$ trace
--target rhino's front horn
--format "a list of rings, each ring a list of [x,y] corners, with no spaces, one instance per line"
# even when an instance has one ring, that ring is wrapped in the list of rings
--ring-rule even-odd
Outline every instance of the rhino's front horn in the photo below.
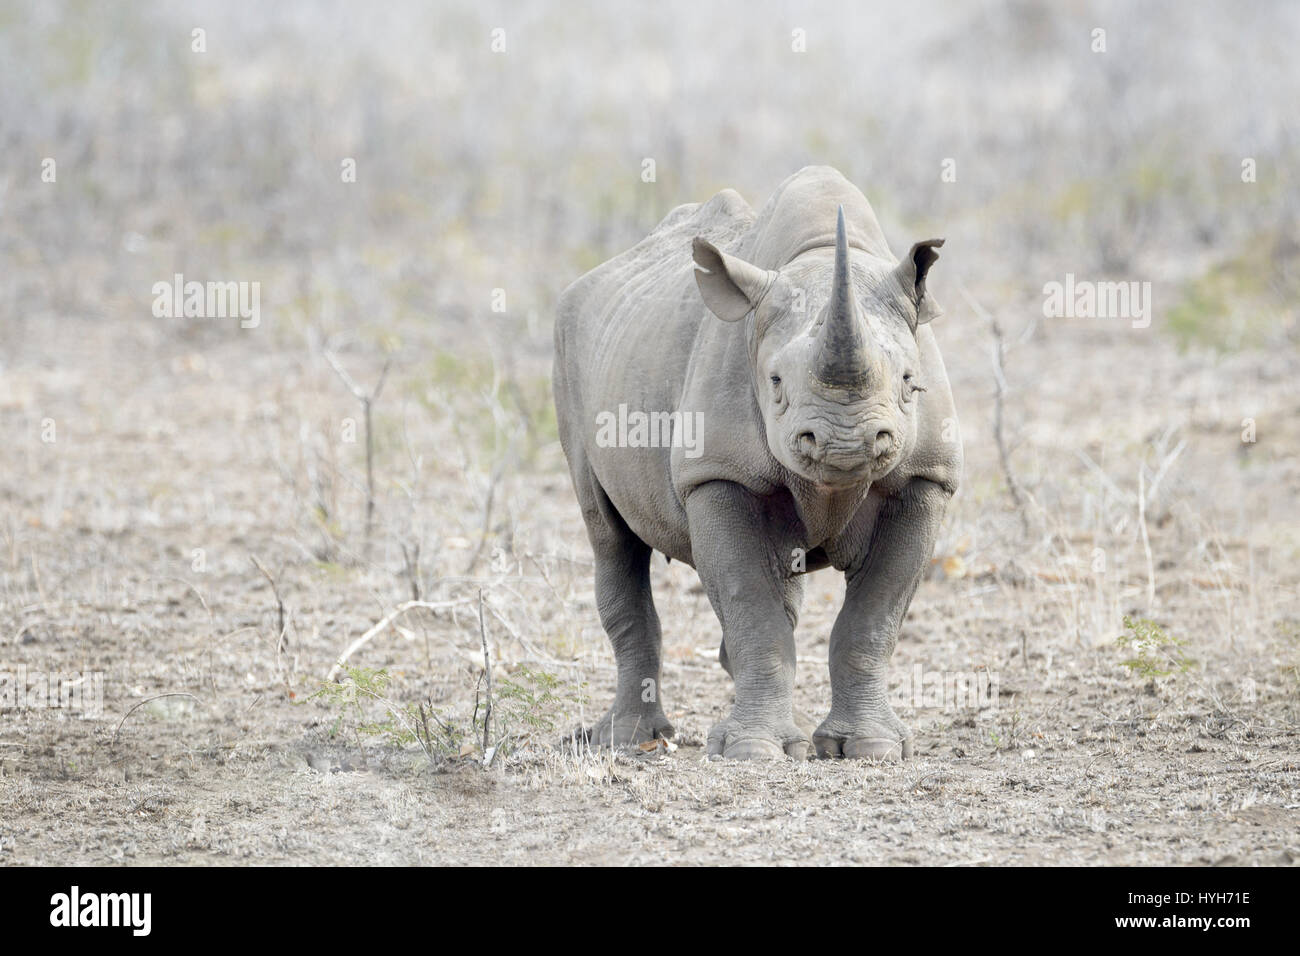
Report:
[[[842,205],[838,216],[832,296],[826,307],[818,334],[813,373],[820,382],[833,387],[853,387],[865,384],[869,376],[869,366],[863,324],[859,314],[851,282],[844,216]]]

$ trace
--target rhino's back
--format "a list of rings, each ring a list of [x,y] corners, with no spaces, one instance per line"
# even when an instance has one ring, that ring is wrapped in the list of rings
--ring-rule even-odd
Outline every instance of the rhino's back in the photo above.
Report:
[[[559,297],[555,330],[556,374],[568,390],[569,409],[560,409],[560,414],[586,412],[585,405],[598,401],[598,410],[616,408],[620,401],[646,411],[673,411],[694,339],[707,314],[695,286],[691,250],[693,237],[702,236],[723,247],[733,244],[754,221],[754,212],[739,194],[728,188],[705,203],[677,206],[644,240],[577,279]]]
[[[559,300],[556,329],[557,349],[562,341],[573,348],[598,341],[633,312],[647,311],[658,307],[687,311],[697,320],[703,317],[703,306],[697,301],[685,310],[687,293],[694,292],[691,242],[699,235],[722,247],[733,244],[752,224],[755,217],[752,209],[735,190],[725,189],[706,202],[677,206],[639,243],[581,276],[562,292]]]

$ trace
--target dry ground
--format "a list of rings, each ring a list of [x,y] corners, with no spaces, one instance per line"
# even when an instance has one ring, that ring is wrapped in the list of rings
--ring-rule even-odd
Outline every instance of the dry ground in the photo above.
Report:
[[[128,334],[91,323],[59,328],[31,323],[6,377],[1,409],[15,441],[6,471],[4,663],[44,670],[105,672],[105,715],[86,720],[52,710],[7,711],[0,726],[0,858],[9,863],[659,862],[1120,863],[1289,863],[1300,857],[1296,710],[1297,621],[1294,562],[1277,557],[1294,529],[1278,521],[1232,524],[1233,509],[1264,509],[1297,480],[1294,460],[1269,451],[1294,438],[1295,416],[1265,417],[1270,438],[1240,456],[1234,409],[1215,420],[1210,395],[1185,404],[1051,390],[1050,366],[1091,340],[1087,328],[1059,328],[1008,356],[1010,378],[1030,350],[1042,375],[1034,418],[1115,431],[1088,444],[1097,474],[1042,426],[1021,478],[1029,495],[1062,498],[1034,514],[1028,540],[1007,501],[987,434],[989,388],[976,385],[984,371],[954,369],[972,454],[966,486],[954,505],[933,574],[918,593],[895,659],[896,672],[989,672],[1000,691],[991,707],[903,709],[917,735],[917,759],[897,767],[824,762],[740,766],[706,759],[699,744],[729,703],[729,687],[714,658],[718,628],[689,568],[655,564],[667,645],[664,692],[681,738],[672,754],[583,754],[558,746],[560,732],[541,732],[481,769],[479,752],[431,764],[417,747],[362,733],[311,694],[345,645],[409,594],[410,578],[391,541],[404,519],[379,521],[370,562],[339,546],[331,557],[286,472],[303,423],[352,415],[352,400],[332,372],[289,353],[252,354],[238,343],[191,353],[155,325]],[[612,691],[612,661],[593,608],[586,543],[553,442],[498,486],[487,547],[502,547],[466,575],[487,480],[437,452],[455,444],[430,415],[379,456],[383,515],[408,507],[461,514],[464,527],[439,524],[440,548],[421,559],[426,599],[471,598],[456,614],[411,615],[359,651],[352,662],[391,673],[393,700],[427,699],[446,720],[469,725],[482,666],[473,597],[482,586],[497,681],[528,665],[556,675],[566,695],[585,682],[593,711]],[[1147,515],[1157,592],[1153,618],[1184,639],[1192,670],[1149,682],[1124,667],[1116,613],[1146,614],[1146,571],[1132,492],[1143,456],[1157,470],[1162,419],[1187,441]],[[834,573],[813,578],[799,630],[801,707],[818,715],[827,703],[826,639],[839,596]],[[1215,368],[1213,382],[1230,393],[1228,375],[1249,379],[1262,407],[1295,409],[1286,386],[1296,367],[1262,357]],[[1145,367],[1151,395],[1175,391],[1189,364],[1153,340],[1138,358],[1091,341],[1090,363]],[[350,485],[338,493],[343,539],[359,542],[364,496]],[[275,598],[249,556],[271,570],[290,613],[286,648],[277,654]],[[360,446],[337,445],[340,474],[360,476]],[[386,391],[399,409],[410,370],[396,370]],[[55,443],[38,438],[44,418],[60,423]],[[1105,573],[1092,573],[1095,546],[1108,555]],[[133,364],[129,383],[102,374]],[[569,705],[560,723],[585,717]]]

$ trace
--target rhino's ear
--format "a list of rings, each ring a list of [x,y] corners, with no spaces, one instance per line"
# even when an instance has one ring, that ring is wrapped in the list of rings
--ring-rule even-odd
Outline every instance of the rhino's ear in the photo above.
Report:
[[[697,237],[693,242],[693,256],[697,286],[706,305],[718,318],[730,322],[742,319],[755,308],[771,286],[776,274],[762,269],[746,261],[722,252],[705,239]]]
[[[942,315],[942,310],[926,291],[926,277],[931,266],[940,257],[936,249],[944,245],[944,239],[928,239],[914,244],[905,259],[895,267],[894,275],[902,290],[912,301],[915,307],[916,323],[913,327],[925,324]]]

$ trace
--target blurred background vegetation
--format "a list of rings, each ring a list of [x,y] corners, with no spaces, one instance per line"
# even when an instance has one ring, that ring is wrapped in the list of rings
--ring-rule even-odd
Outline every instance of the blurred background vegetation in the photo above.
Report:
[[[340,422],[359,408],[322,359],[327,348],[368,389],[392,366],[373,424],[381,563],[402,576],[418,548],[436,576],[478,567],[497,542],[510,553],[538,510],[513,477],[545,474],[536,493],[559,510],[532,528],[534,550],[553,550],[556,527],[581,540],[557,442],[549,388],[552,312],[558,293],[579,274],[641,239],[670,208],[733,186],[758,208],[782,179],[806,163],[834,164],[866,192],[895,251],[926,235],[948,240],[930,285],[948,312],[939,331],[967,441],[966,503],[953,519],[956,539],[1007,503],[991,422],[1004,411],[1008,456],[1038,508],[1068,526],[1124,525],[1137,493],[1102,472],[1136,455],[1153,480],[1188,426],[1219,437],[1192,446],[1162,491],[1192,493],[1194,519],[1227,508],[1234,532],[1265,530],[1271,490],[1300,482],[1285,384],[1294,380],[1300,248],[1298,6],[1286,3],[843,3],[127,3],[0,1],[0,410],[30,443],[5,482],[17,504],[57,528],[67,507],[29,494],[33,476],[55,469],[95,531],[139,525],[139,508],[190,528],[195,506],[173,448],[193,447],[192,468],[273,469],[239,484],[249,503],[234,525],[292,526],[293,547],[325,563],[360,552],[361,515],[369,511],[362,446],[339,444]],[[178,272],[192,280],[260,282],[262,323],[153,318],[151,285]],[[1064,278],[1151,282],[1154,322],[1043,319],[1043,286]],[[84,487],[82,468],[102,479],[113,455],[134,462],[133,435],[155,451],[145,497]],[[45,417],[84,422],[101,445],[77,445],[51,465],[34,436]],[[1007,347],[1005,410],[995,410],[990,315],[999,319]],[[1252,464],[1253,517],[1210,463]],[[1242,446],[1242,417],[1260,416],[1262,454]],[[290,511],[264,513],[277,471]],[[44,159],[57,161],[57,183],[41,181]],[[206,509],[228,489],[213,480]],[[35,375],[5,383],[5,367]]]
[[[838,3],[653,4],[565,3],[68,3],[0,3],[0,252],[6,264],[0,318],[67,322],[147,316],[150,283],[170,275],[261,280],[268,336],[292,344],[308,326],[350,331],[384,349],[408,341],[462,358],[477,351],[547,354],[553,300],[569,280],[640,238],[670,208],[731,185],[758,206],[784,176],[808,162],[836,165],[869,194],[895,247],[923,233],[947,235],[945,277],[1031,297],[1064,273],[1154,281],[1161,305],[1157,322],[1187,347],[1241,348],[1296,340],[1298,216],[1295,52],[1300,8],[1288,3],[934,3],[929,5]],[[57,159],[58,189],[40,182],[42,158]],[[507,312],[490,311],[491,289],[506,289]],[[196,325],[184,335],[228,336],[230,329]],[[357,182],[341,182],[340,162],[356,159]],[[642,159],[655,159],[657,182],[641,182]],[[1256,161],[1257,182],[1242,183],[1242,159]],[[206,53],[191,51],[193,29],[205,30]],[[955,160],[956,182],[940,181],[943,160]],[[1095,28],[1105,29],[1106,53],[1093,52]],[[493,29],[504,29],[505,52],[491,50]],[[793,31],[804,30],[806,52],[792,51]]]

